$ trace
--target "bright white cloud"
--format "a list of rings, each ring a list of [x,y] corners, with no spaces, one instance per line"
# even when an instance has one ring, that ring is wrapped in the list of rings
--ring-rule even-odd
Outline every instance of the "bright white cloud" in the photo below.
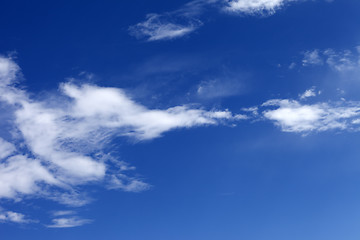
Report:
[[[129,98],[123,90],[115,88],[105,88],[87,84],[77,85],[70,83],[63,83],[58,94],[51,95],[48,99],[40,101],[30,98],[26,92],[17,88],[13,84],[17,79],[20,69],[11,59],[0,57],[0,100],[10,108],[15,119],[11,126],[17,130],[16,145],[0,138],[0,153],[3,160],[0,163],[0,198],[20,199],[26,195],[34,195],[56,200],[62,203],[77,206],[85,204],[89,201],[86,196],[78,193],[77,188],[85,184],[105,182],[107,188],[136,192],[148,189],[149,185],[139,179],[128,175],[134,168],[121,161],[116,160],[101,151],[110,142],[113,136],[121,136],[133,138],[138,141],[147,140],[159,137],[165,132],[178,128],[187,128],[199,126],[216,125],[226,121],[233,121],[241,119],[241,115],[234,115],[228,111],[209,111],[189,106],[178,106],[167,109],[149,109]],[[68,225],[76,225],[73,219],[57,219],[53,226]]]
[[[251,14],[271,14],[275,13],[276,10],[282,7],[285,3],[290,2],[295,0],[226,0],[227,4],[225,8],[225,10],[232,12],[238,13]]]
[[[0,165],[0,198],[15,198],[20,195],[27,194],[33,194],[38,192],[41,190],[37,183],[44,183],[52,185],[61,186],[61,182],[57,180],[43,164],[39,160],[28,158],[22,155],[17,155],[7,159],[6,162],[2,162]]]
[[[307,133],[313,131],[317,131],[317,132],[337,129],[342,130],[358,130],[354,123],[354,120],[360,117],[360,103],[354,102],[317,103],[313,104],[303,104],[295,100],[283,99],[276,99],[274,100],[269,100],[262,105],[263,107],[270,108],[263,111],[263,116],[267,119],[272,121],[282,129],[283,131],[288,132]]]

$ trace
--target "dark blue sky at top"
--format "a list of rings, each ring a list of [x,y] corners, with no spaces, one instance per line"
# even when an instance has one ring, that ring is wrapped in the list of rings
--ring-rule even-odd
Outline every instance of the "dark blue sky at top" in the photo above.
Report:
[[[217,108],[240,112],[242,108],[261,104],[271,98],[296,98],[307,89],[315,86],[324,92],[320,97],[323,101],[338,100],[334,93],[339,88],[347,90],[349,100],[358,101],[360,86],[357,76],[345,81],[343,75],[332,72],[324,67],[316,67],[289,69],[291,62],[301,63],[303,52],[316,49],[353,49],[360,44],[360,2],[355,0],[315,1],[294,2],[268,17],[227,15],[213,9],[206,12],[201,18],[204,25],[193,33],[178,39],[148,42],[129,35],[128,27],[141,22],[147,13],[161,13],[179,8],[188,1],[22,1],[15,0],[0,2],[0,54],[5,55],[13,51],[24,76],[22,84],[32,95],[40,97],[57,89],[60,83],[72,78],[102,86],[123,88],[137,101],[150,108],[165,108],[194,102],[208,109]],[[0,224],[0,240],[30,239],[183,240],[230,240],[245,239],[249,240],[358,239],[360,234],[360,194],[359,133],[331,131],[306,135],[283,132],[269,121],[238,122],[236,127],[225,125],[176,130],[166,133],[160,138],[138,143],[120,137],[112,142],[112,150],[117,157],[131,163],[140,177],[153,186],[150,190],[138,193],[105,190],[100,186],[86,187],[94,201],[76,210],[85,218],[94,219],[92,223],[77,228],[61,229],[46,228],[41,224]],[[67,208],[48,200],[28,198],[20,203],[1,201],[0,206],[26,213],[42,221],[49,210]],[[203,98],[195,94],[200,83],[213,80],[237,85],[235,93],[225,97]],[[85,74],[94,74],[92,80],[87,80]]]

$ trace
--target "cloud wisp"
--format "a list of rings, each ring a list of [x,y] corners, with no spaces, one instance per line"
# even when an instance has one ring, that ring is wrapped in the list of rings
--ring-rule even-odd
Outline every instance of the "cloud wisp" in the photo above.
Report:
[[[83,225],[88,224],[92,222],[92,220],[88,219],[84,219],[76,217],[71,217],[67,218],[63,217],[65,218],[57,218],[52,220],[52,224],[51,225],[47,225],[48,228],[69,228],[78,227]]]
[[[176,10],[160,14],[151,13],[146,16],[146,20],[129,27],[130,34],[140,39],[146,39],[147,41],[168,40],[183,37],[193,32],[203,25],[203,22],[199,19],[207,9],[217,9],[221,12],[228,14],[260,16],[267,16],[271,15],[289,3],[299,1],[297,0],[193,0]]]
[[[356,47],[355,50],[346,49],[346,50],[339,51],[330,48],[325,50],[313,49],[315,50],[306,51],[303,53],[302,66],[306,67],[326,65],[333,70],[339,72],[345,72],[355,70],[360,68],[360,47]]]
[[[40,100],[33,98],[25,91],[18,87],[18,80],[21,73],[20,68],[13,60],[0,56],[0,101],[5,104],[12,117],[9,126],[12,130],[12,137],[0,137],[0,199],[13,199],[20,200],[27,196],[35,196],[55,200],[63,204],[75,206],[80,206],[87,203],[86,193],[81,192],[81,186],[92,184],[100,184],[110,189],[120,189],[130,192],[138,192],[148,189],[149,185],[138,178],[131,176],[131,172],[135,168],[110,156],[106,151],[108,145],[114,137],[124,137],[140,141],[153,139],[162,136],[165,132],[175,129],[215,125],[240,119],[239,115],[235,116],[230,111],[208,111],[187,105],[174,107],[166,109],[149,109],[129,98],[123,90],[116,88],[107,88],[86,84],[78,85],[68,82],[61,84],[58,94],[51,94],[45,99]],[[74,218],[57,218],[51,227],[64,226],[75,226],[85,222]]]
[[[167,40],[178,38],[185,36],[194,31],[203,24],[200,20],[183,16],[171,16],[171,14],[160,15],[158,14],[148,14],[145,21],[137,24],[129,28],[130,34],[140,39],[144,38],[148,41]]]

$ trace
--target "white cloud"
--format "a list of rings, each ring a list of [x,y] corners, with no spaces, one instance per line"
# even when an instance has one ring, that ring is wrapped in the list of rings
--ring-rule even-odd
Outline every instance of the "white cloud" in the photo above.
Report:
[[[166,15],[148,14],[147,19],[143,22],[137,24],[129,28],[131,34],[139,38],[145,38],[149,41],[163,40],[167,40],[182,37],[194,31],[203,24],[198,20],[185,18],[182,22],[184,23],[178,23],[179,19],[171,20],[171,18]]]
[[[3,222],[3,223],[5,222],[22,223],[27,223],[31,221],[27,219],[26,219],[25,215],[24,215],[20,213],[10,211],[6,211],[4,212],[0,212],[0,223]]]
[[[341,51],[337,52],[332,49],[328,49],[324,51],[324,55],[326,59],[326,63],[332,68],[337,71],[342,72],[346,71],[353,70],[360,67],[360,65],[359,60],[360,60],[359,56],[355,56],[355,55],[352,51],[348,50]]]
[[[304,53],[304,57],[302,61],[303,66],[314,65],[321,65],[323,64],[323,60],[320,55],[318,50],[317,49],[312,51],[307,51]]]
[[[303,94],[299,95],[300,99],[303,100],[310,97],[314,97],[318,94],[315,92],[315,87],[313,87],[309,89],[304,92]]]
[[[38,192],[41,190],[38,183],[44,183],[57,186],[61,186],[61,182],[54,177],[50,172],[39,160],[28,158],[22,155],[17,155],[10,158],[0,164],[0,198],[15,198],[20,195],[27,194],[33,194]]]
[[[1,138],[0,139],[0,160],[5,158],[9,156],[10,155],[15,152],[15,146],[12,144],[8,142]]]
[[[233,115],[229,110],[220,111],[209,111],[184,105],[165,109],[149,109],[129,98],[123,90],[116,88],[105,88],[87,84],[77,85],[70,83],[63,83],[58,94],[52,94],[46,99],[40,101],[30,97],[26,92],[17,88],[13,84],[20,73],[20,68],[10,59],[0,57],[0,101],[7,104],[15,119],[11,126],[18,131],[15,141],[0,139],[0,148],[3,160],[0,164],[0,198],[21,199],[26,195],[33,195],[55,200],[64,204],[80,206],[90,201],[87,196],[79,191],[79,187],[85,184],[102,183],[109,188],[137,192],[148,189],[149,185],[138,178],[129,176],[129,172],[134,168],[103,153],[104,147],[112,140],[112,136],[120,136],[132,138],[138,141],[148,140],[162,136],[165,132],[178,128],[187,128],[199,126],[217,125],[225,121],[233,121],[242,119],[237,115]],[[53,225],[60,225],[66,220],[62,219]]]
[[[236,13],[252,15],[269,15],[273,14],[287,3],[298,1],[299,0],[193,0],[184,5],[177,10],[160,14],[148,14],[145,21],[139,23],[130,27],[129,30],[131,35],[140,38],[144,38],[149,41],[166,40],[182,37],[189,34],[203,25],[199,18],[207,8],[213,8],[219,9],[226,13]]]
[[[325,64],[332,69],[338,72],[344,72],[359,69],[360,65],[360,53],[356,47],[356,51],[349,50],[337,51],[333,49],[328,49],[321,51],[317,49],[311,51],[307,51],[303,54],[304,56],[302,62],[302,66],[310,66],[321,65]]]
[[[49,228],[67,228],[78,227],[83,225],[88,224],[92,222],[92,220],[88,219],[83,219],[76,217],[72,217],[68,218],[57,218],[52,220],[53,224],[49,225],[46,226]]]
[[[225,10],[232,12],[250,14],[271,14],[275,13],[276,10],[282,7],[285,3],[290,2],[295,0],[226,0],[227,4],[225,8]]]
[[[150,189],[150,185],[143,182],[139,180],[130,178],[127,176],[123,174],[116,174],[118,175],[114,175],[110,176],[110,178],[108,188],[111,189],[120,189],[127,192],[139,192]]]
[[[289,132],[307,133],[314,131],[318,132],[337,129],[342,130],[359,130],[354,124],[354,120],[360,117],[360,103],[354,102],[317,103],[313,104],[303,104],[295,100],[283,99],[274,99],[266,102],[261,106],[268,108],[276,108],[274,109],[267,109],[263,111],[263,116],[267,119],[272,121],[282,129],[282,131]]]

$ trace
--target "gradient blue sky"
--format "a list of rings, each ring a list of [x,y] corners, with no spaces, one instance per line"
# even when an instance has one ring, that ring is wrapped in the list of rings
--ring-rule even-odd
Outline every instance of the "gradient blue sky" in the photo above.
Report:
[[[112,1],[13,1],[0,2],[0,189],[0,240],[71,239],[142,240],[271,240],[339,240],[358,240],[360,236],[360,168],[358,143],[360,139],[360,0],[276,0]]]

